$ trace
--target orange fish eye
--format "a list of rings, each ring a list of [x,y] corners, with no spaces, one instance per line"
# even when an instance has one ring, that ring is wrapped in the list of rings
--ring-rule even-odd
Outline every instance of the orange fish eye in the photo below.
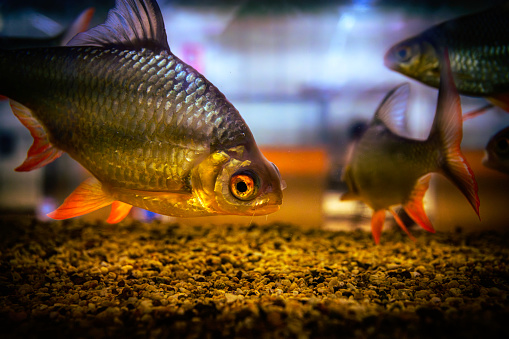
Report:
[[[242,172],[232,176],[230,182],[230,190],[233,195],[238,199],[243,200],[249,200],[253,199],[256,195],[258,191],[258,186],[259,186],[257,178],[255,174],[250,172]]]

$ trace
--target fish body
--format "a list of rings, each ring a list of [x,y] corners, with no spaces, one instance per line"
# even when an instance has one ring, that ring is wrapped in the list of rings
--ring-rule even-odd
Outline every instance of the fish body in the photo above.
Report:
[[[251,132],[239,113],[220,91],[203,76],[172,53],[168,46],[161,14],[155,1],[117,1],[116,8],[109,13],[106,23],[76,36],[66,47],[0,51],[0,93],[10,99],[14,113],[31,132],[34,142],[25,161],[17,170],[26,171],[41,167],[66,152],[94,175],[78,187],[50,217],[60,219],[81,215],[111,204],[112,210],[108,222],[118,222],[124,218],[133,205],[161,214],[184,217],[225,214],[248,215],[262,215],[277,211],[282,200],[282,181],[275,165],[267,161],[257,147]]]
[[[405,137],[405,113],[409,92],[408,84],[399,85],[387,95],[378,108],[369,127],[355,146],[343,174],[343,179],[348,187],[348,192],[342,195],[341,200],[361,200],[374,210],[371,225],[375,242],[379,243],[385,217],[385,211],[390,210],[400,227],[411,237],[405,226],[392,208],[401,204],[410,217],[419,225],[430,232],[434,232],[434,228],[425,213],[422,200],[429,186],[430,174],[434,172],[443,174],[461,190],[478,215],[479,212],[479,199],[477,193],[477,186],[474,175],[460,149],[462,134],[461,108],[451,75],[444,72],[440,89],[437,111],[429,137],[425,140],[416,140]]]
[[[487,144],[485,151],[485,156],[483,160],[483,164],[487,167],[498,171],[502,173],[509,174],[509,126],[496,133]]]
[[[387,67],[430,86],[438,88],[440,83],[440,68],[439,61],[446,47],[449,52],[450,62],[452,72],[458,92],[465,95],[484,97],[505,110],[509,110],[509,34],[509,5],[505,4],[485,11],[464,16],[450,20],[434,26],[417,35],[396,44],[387,51],[384,60]]]
[[[15,37],[9,37],[0,35],[0,49],[15,49],[39,47],[62,46],[66,45],[74,36],[88,29],[91,20],[94,13],[94,8],[88,8],[81,13],[68,28],[61,32],[61,33],[51,37],[45,38]]]

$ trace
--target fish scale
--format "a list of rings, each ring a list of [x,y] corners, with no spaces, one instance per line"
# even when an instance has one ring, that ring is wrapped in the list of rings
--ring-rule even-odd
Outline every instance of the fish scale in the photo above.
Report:
[[[284,184],[276,167],[265,158],[259,150],[248,127],[238,112],[206,78],[172,54],[168,45],[163,19],[156,0],[117,0],[105,23],[77,35],[64,47],[0,52],[0,93],[10,99],[13,112],[29,130],[34,139],[26,159],[16,171],[29,171],[45,166],[66,152],[90,171],[93,176],[80,184],[58,209],[48,214],[51,218],[64,219],[79,216],[109,205],[113,208],[107,222],[116,223],[126,217],[133,205],[158,213],[185,217],[222,214],[263,215],[277,211],[281,203]]]
[[[209,84],[210,97],[217,102],[206,101],[203,111],[196,106],[194,98],[197,89],[206,96],[204,85],[207,81],[194,73],[190,67],[185,67],[171,55],[159,54],[146,50],[136,53],[114,50],[101,50],[88,48],[65,48],[59,49],[24,52],[10,52],[2,57],[2,66],[1,73],[8,78],[20,77],[22,82],[36,82],[54,81],[56,87],[51,89],[67,99],[73,108],[68,117],[60,116],[58,125],[51,123],[57,113],[51,109],[53,103],[45,101],[50,91],[35,99],[31,97],[29,107],[39,107],[44,100],[43,108],[34,109],[35,114],[43,121],[52,134],[65,133],[75,118],[82,127],[72,139],[58,141],[59,146],[81,162],[99,178],[103,178],[115,173],[112,184],[133,187],[138,181],[139,173],[147,173],[143,162],[123,163],[116,162],[118,166],[133,166],[138,170],[128,175],[122,175],[109,167],[112,160],[108,152],[104,152],[104,145],[100,142],[93,142],[98,139],[109,138],[115,143],[109,149],[120,151],[121,157],[127,157],[137,148],[155,147],[145,141],[147,137],[166,142],[181,171],[172,172],[172,181],[180,181],[182,186],[195,158],[199,158],[200,152],[187,152],[187,147],[193,147],[204,152],[209,146],[202,141],[210,139],[212,144],[222,144],[234,141],[236,132],[246,133],[237,117],[231,115],[231,110],[224,107],[228,102],[221,96],[217,96],[215,88]],[[149,66],[154,71],[145,73],[139,86],[134,86],[132,81],[127,89],[123,88],[131,76],[122,60],[122,56],[129,56],[135,63],[133,69]],[[162,107],[174,107],[175,111],[156,110],[154,104],[155,85],[164,83],[168,94],[168,100],[175,96],[176,105],[161,104]],[[19,69],[8,71],[6,66],[14,59],[29,59],[23,64],[32,64],[42,57],[44,65],[38,69],[47,71],[32,73]],[[148,190],[160,190],[169,188],[154,183],[165,182],[168,174],[158,170],[150,173],[154,180]],[[9,86],[1,91],[14,100],[26,101],[23,96],[24,88],[20,86]],[[105,97],[100,94],[107,92],[120,107],[125,106],[127,110],[115,116],[111,105],[106,104]],[[82,62],[80,71],[65,69],[66,59],[75,59],[71,62]],[[155,76],[164,66],[171,81],[164,82]],[[210,119],[219,113],[228,116],[229,125],[223,124],[222,119]],[[182,145],[179,139],[184,136],[191,137],[191,144]],[[206,120],[212,128],[200,128],[199,120]],[[158,160],[165,164],[172,162],[162,154]],[[183,86],[189,79],[194,85],[197,81],[201,86]],[[74,89],[75,84],[79,91],[65,91],[68,84]],[[124,135],[115,134],[111,136],[112,131],[122,131]],[[178,75],[172,81],[172,70]],[[100,162],[93,160],[101,154]],[[164,122],[163,116],[171,116]],[[155,128],[163,122],[163,128]],[[161,58],[166,58],[166,62],[162,63]],[[107,81],[98,81],[99,77]],[[77,82],[73,79],[85,79]],[[92,100],[84,100],[87,96]],[[145,138],[140,135],[147,133]],[[127,93],[122,97],[121,92]],[[151,125],[146,122],[154,121]]]

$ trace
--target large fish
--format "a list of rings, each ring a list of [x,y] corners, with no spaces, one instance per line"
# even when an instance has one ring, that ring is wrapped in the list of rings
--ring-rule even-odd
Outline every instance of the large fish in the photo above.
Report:
[[[201,74],[172,54],[168,45],[161,12],[156,2],[147,0],[118,0],[114,9],[109,12],[106,22],[73,38],[66,47],[0,51],[0,93],[10,98],[13,112],[30,131],[34,139],[26,160],[16,171],[28,171],[44,166],[66,152],[94,175],[81,184],[50,217],[60,219],[82,215],[111,204],[112,210],[107,222],[118,222],[126,216],[133,205],[161,214],[184,217],[212,215],[263,215],[277,211],[282,201],[282,181],[276,166],[265,158],[257,147],[251,132],[239,113],[220,91]]]
[[[482,97],[509,112],[509,3],[482,12],[464,16],[438,24],[415,36],[398,43],[389,49],[385,56],[385,65],[389,68],[438,89],[440,83],[439,60],[445,46],[449,51],[451,66],[457,89],[460,94]]]
[[[26,48],[39,47],[62,46],[66,45],[74,36],[88,29],[91,20],[94,13],[94,8],[88,8],[81,13],[68,28],[64,30],[60,33],[54,36],[46,38],[15,37],[13,37],[0,35],[0,49],[13,49]]]
[[[348,192],[342,195],[341,200],[361,200],[374,210],[371,222],[372,231],[375,242],[379,243],[385,217],[385,211],[390,210],[399,226],[413,239],[403,223],[394,210],[393,206],[402,205],[406,212],[415,222],[428,231],[435,232],[423,208],[423,198],[429,186],[430,174],[434,172],[441,173],[455,184],[467,198],[477,214],[479,214],[479,202],[477,185],[474,175],[460,149],[462,134],[462,125],[460,101],[450,72],[443,71],[441,81],[436,114],[429,137],[425,140],[415,140],[404,137],[406,124],[405,119],[406,102],[409,95],[409,84],[402,84],[390,92],[381,103],[369,127],[355,146],[343,174],[343,179],[348,187]]]
[[[509,126],[508,126],[495,134],[489,141],[486,147],[485,152],[485,156],[483,160],[483,164],[487,167],[509,175]]]

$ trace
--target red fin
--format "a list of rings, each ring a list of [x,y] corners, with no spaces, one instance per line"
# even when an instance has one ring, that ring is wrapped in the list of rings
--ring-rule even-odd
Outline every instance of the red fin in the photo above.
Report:
[[[474,174],[462,153],[460,147],[463,135],[462,130],[462,117],[460,99],[452,75],[448,54],[446,50],[442,64],[441,76],[438,100],[437,111],[430,136],[430,138],[438,138],[441,145],[444,160],[440,167],[440,171],[459,188],[479,216],[479,207],[480,203],[478,195],[478,186]]]
[[[112,209],[110,214],[107,220],[106,221],[111,224],[120,222],[121,221],[128,215],[132,207],[131,205],[118,201],[114,201],[112,205]]]
[[[60,44],[64,46],[76,35],[87,30],[92,18],[95,11],[94,7],[90,7],[82,12],[72,24],[65,33],[65,34]]]
[[[30,132],[34,140],[34,141],[27,154],[27,157],[23,164],[15,169],[17,171],[30,171],[44,166],[53,161],[62,155],[64,152],[51,145],[47,134],[42,126],[32,114],[28,108],[10,99],[10,104],[13,112],[21,122]]]
[[[113,203],[114,199],[107,195],[103,192],[101,183],[96,178],[89,178],[79,185],[71,195],[65,199],[64,203],[56,210],[47,215],[51,218],[61,220],[83,215],[89,213]]]
[[[374,240],[376,244],[379,244],[385,218],[385,211],[386,210],[382,209],[380,210],[374,211],[371,221],[371,227]]]
[[[501,93],[503,94],[499,94],[492,97],[487,98],[488,101],[501,108],[507,112],[509,112],[509,93]]]
[[[431,176],[429,173],[428,175],[424,176],[419,179],[410,196],[408,201],[404,205],[403,207],[406,212],[411,218],[415,222],[419,225],[426,230],[430,232],[435,233],[435,231],[424,210],[423,203],[423,199],[426,192],[429,187],[429,184]],[[398,223],[399,224],[398,220],[396,220]]]
[[[490,109],[494,107],[494,105],[492,104],[488,104],[480,108],[469,112],[465,114],[464,113],[462,117],[463,121],[465,121],[474,118],[481,115],[485,113]]]
[[[399,217],[395,211],[391,208],[389,210],[393,216],[397,223],[404,232],[408,235],[411,240],[415,242],[417,240],[413,236],[408,230],[403,222]]]
[[[10,99],[8,97],[1,95],[0,96],[0,101],[4,101]]]

